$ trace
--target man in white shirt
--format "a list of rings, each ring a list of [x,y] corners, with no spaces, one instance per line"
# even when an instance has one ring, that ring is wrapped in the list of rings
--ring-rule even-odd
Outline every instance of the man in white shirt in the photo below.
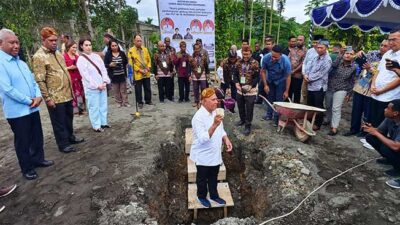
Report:
[[[205,88],[201,94],[201,106],[192,119],[193,135],[193,142],[191,149],[190,159],[195,162],[197,170],[196,182],[197,184],[197,194],[199,202],[205,207],[210,208],[211,204],[207,197],[207,192],[210,192],[210,199],[217,203],[223,205],[227,203],[219,197],[217,190],[217,177],[219,172],[219,168],[222,163],[222,157],[221,153],[222,141],[224,141],[227,148],[228,153],[232,153],[232,145],[224,129],[222,121],[223,119],[223,115],[217,114],[216,111],[218,104],[218,100],[214,90],[214,88]]]
[[[371,84],[371,88],[372,98],[370,107],[371,111],[371,122],[374,127],[377,127],[384,119],[384,110],[387,106],[389,102],[400,97],[400,79],[395,72],[391,71],[387,66],[387,60],[391,60],[396,62],[400,62],[400,29],[396,29],[390,33],[388,38],[390,50],[386,52],[383,56],[378,66],[378,74],[374,76]]]

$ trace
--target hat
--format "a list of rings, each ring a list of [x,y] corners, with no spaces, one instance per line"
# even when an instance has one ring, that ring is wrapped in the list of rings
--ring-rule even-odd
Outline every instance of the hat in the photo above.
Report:
[[[318,41],[325,38],[324,37],[323,35],[314,35],[313,38],[313,40]]]
[[[215,93],[216,95],[214,88],[205,88],[201,93],[201,100],[206,99],[204,98],[208,98],[214,95]]]
[[[320,39],[318,43],[319,44],[326,45],[324,46],[329,47],[329,41],[325,39]]]
[[[41,37],[44,39],[50,38],[49,37],[54,35],[57,36],[57,33],[55,29],[51,27],[44,27],[40,32]]]

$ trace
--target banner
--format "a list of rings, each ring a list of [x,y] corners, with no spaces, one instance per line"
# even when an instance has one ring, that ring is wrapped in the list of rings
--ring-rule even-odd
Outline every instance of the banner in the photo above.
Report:
[[[169,37],[171,40],[171,45],[179,52],[179,44],[182,40],[186,42],[187,46],[187,50],[191,55],[193,52],[193,46],[198,38],[202,39],[203,47],[208,52],[210,60],[209,68],[215,68],[215,22],[214,0],[157,0],[158,4],[160,27],[161,38],[163,41],[165,37]]]

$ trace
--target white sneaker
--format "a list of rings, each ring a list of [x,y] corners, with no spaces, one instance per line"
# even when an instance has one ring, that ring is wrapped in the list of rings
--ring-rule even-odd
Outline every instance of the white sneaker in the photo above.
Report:
[[[363,144],[368,144],[368,143],[365,138],[361,139],[360,138],[360,142]]]
[[[364,147],[371,150],[376,150],[372,147],[374,146],[369,145],[371,144],[366,143],[362,145],[364,146]]]

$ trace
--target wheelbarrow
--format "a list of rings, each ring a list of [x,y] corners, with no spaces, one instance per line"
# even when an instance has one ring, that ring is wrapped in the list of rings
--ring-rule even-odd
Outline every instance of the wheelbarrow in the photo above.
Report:
[[[272,105],[264,96],[258,95],[263,98],[274,111],[279,113],[279,117],[278,128],[277,132],[281,133],[287,125],[294,125],[294,131],[295,135],[299,141],[304,142],[308,140],[311,137],[316,135],[316,133],[313,129],[314,122],[317,114],[325,112],[327,110],[319,108],[306,105],[289,102],[274,102]]]

